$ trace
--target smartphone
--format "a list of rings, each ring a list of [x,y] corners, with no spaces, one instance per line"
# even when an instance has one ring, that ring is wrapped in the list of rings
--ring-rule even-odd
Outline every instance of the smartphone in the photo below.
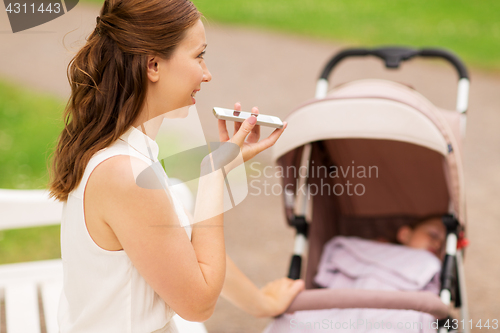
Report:
[[[233,121],[242,122],[246,119],[251,116],[250,112],[239,111],[217,107],[213,107],[213,112],[214,116],[218,119]],[[256,125],[266,126],[276,128],[283,128],[283,123],[278,117],[274,116],[267,115],[261,114],[257,114],[257,121]]]

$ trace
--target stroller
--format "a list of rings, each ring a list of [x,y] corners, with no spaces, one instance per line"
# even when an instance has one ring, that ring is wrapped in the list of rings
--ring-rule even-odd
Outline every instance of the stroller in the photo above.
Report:
[[[386,47],[374,49],[347,49],[334,56],[326,65],[317,84],[316,98],[303,104],[287,117],[288,128],[274,146],[273,158],[283,172],[282,183],[285,211],[288,224],[296,229],[295,245],[289,273],[289,278],[298,279],[304,269],[306,288],[292,303],[286,313],[305,310],[361,308],[413,310],[430,314],[439,320],[438,332],[446,332],[458,328],[451,325],[450,309],[452,301],[464,323],[468,321],[468,315],[463,264],[466,216],[461,142],[465,133],[465,115],[468,105],[469,81],[467,69],[453,53],[439,49],[425,49],[419,50],[397,47]],[[333,236],[355,236],[368,239],[382,237],[395,241],[395,229],[418,219],[432,214],[441,216],[446,229],[446,253],[442,262],[439,295],[419,292],[397,291],[321,289],[314,282],[323,247]],[[456,111],[440,109],[410,87],[391,81],[370,79],[353,81],[339,86],[328,92],[328,77],[337,64],[347,57],[375,56],[383,60],[387,68],[398,68],[401,62],[417,57],[445,59],[454,66],[459,75]],[[356,166],[365,166],[365,173],[370,166],[377,166],[378,176],[359,179],[353,171],[342,173],[340,177],[326,177],[318,171],[322,167],[329,171],[336,167]],[[307,247],[307,263],[305,269],[300,266]],[[469,332],[467,325],[459,325],[458,330]]]

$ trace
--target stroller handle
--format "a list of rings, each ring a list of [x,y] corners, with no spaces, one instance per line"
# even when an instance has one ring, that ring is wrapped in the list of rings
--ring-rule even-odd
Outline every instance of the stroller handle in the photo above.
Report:
[[[393,69],[399,68],[400,62],[409,60],[415,57],[436,58],[440,58],[446,60],[454,66],[458,73],[459,77],[457,100],[456,110],[462,113],[466,113],[468,106],[469,84],[469,75],[466,67],[459,57],[447,50],[434,48],[428,48],[419,50],[402,47],[382,47],[373,49],[358,48],[346,49],[341,51],[331,58],[324,68],[318,81],[316,92],[316,98],[322,98],[326,97],[328,89],[328,78],[335,66],[344,59],[350,57],[375,56],[385,61],[385,67]]]
[[[326,65],[319,79],[327,79],[334,67],[342,60],[349,57],[367,56],[370,55],[383,59],[387,68],[398,68],[401,62],[417,57],[432,57],[445,59],[453,65],[457,71],[460,79],[469,79],[469,77],[467,69],[461,60],[454,54],[446,50],[432,48],[417,50],[409,48],[399,47],[381,47],[383,48],[370,49],[356,48],[343,50],[334,56]]]

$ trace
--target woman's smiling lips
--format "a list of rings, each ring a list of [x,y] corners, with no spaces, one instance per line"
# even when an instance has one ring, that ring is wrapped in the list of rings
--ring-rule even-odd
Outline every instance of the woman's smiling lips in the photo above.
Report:
[[[192,101],[194,105],[196,101],[194,97],[195,97],[195,94],[199,91],[201,90],[199,89],[195,90],[194,90],[191,95]]]

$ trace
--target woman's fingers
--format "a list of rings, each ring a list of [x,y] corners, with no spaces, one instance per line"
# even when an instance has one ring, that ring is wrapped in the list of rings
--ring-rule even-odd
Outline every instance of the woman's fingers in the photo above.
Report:
[[[295,280],[292,285],[292,291],[294,295],[293,299],[294,298],[298,295],[297,294],[304,290],[305,290],[305,284],[304,280]]]
[[[298,294],[305,289],[305,285],[303,280],[292,280],[287,278],[283,278],[271,282],[261,289],[267,300],[266,304],[267,312],[265,315],[270,316],[276,316],[281,314],[287,309]]]
[[[241,104],[240,102],[236,102],[234,105],[234,110],[237,111],[241,111]]]
[[[255,125],[247,139],[248,144],[249,143],[253,143],[258,142],[258,141],[260,137],[260,125]],[[253,107],[251,113],[254,114],[259,114],[259,111],[257,107]]]
[[[242,147],[244,142],[246,138],[250,133],[254,127],[256,123],[256,117],[252,116],[248,118],[247,118],[241,125],[239,129],[233,136],[231,140],[234,143],[241,147]]]
[[[244,162],[249,160],[264,150],[272,146],[278,139],[283,132],[287,125],[285,121],[283,129],[276,129],[270,136],[265,139],[255,143],[251,143],[245,142],[242,148],[243,158]]]
[[[234,130],[233,134],[237,132],[241,126],[241,123],[235,121],[234,124]],[[241,105],[238,101],[236,104],[235,102],[234,109],[236,111],[241,111]]]
[[[247,161],[257,154],[273,145],[281,135],[288,124],[285,121],[282,129],[277,129],[267,138],[259,142],[260,134],[260,126],[256,125],[257,117],[251,116],[243,122],[235,122],[234,127],[235,132],[230,140],[225,124],[225,121],[219,121],[219,134],[222,141],[230,141],[236,144],[242,148],[244,161]],[[241,103],[235,103],[234,108],[235,111],[241,111]],[[251,112],[258,115],[259,111],[257,107],[253,107]]]
[[[255,125],[250,134],[247,138],[247,142],[249,143],[253,143],[258,141],[260,137],[260,125]],[[236,133],[240,128],[242,124],[241,122],[234,122],[234,133]],[[234,110],[237,111],[241,111],[241,104],[239,103],[235,103]],[[259,114],[259,111],[257,107],[253,107],[251,111],[252,114]]]
[[[270,147],[275,144],[275,143],[279,138],[287,126],[287,122],[284,122],[284,124],[283,128],[274,130],[268,137],[260,141],[253,144],[258,153]]]
[[[221,119],[219,119],[218,122],[219,138],[220,142],[225,142],[229,140],[230,139],[229,136],[226,125],[226,121]]]
[[[232,133],[236,133],[240,128],[242,123],[237,121],[235,121],[234,124],[234,132]]]

